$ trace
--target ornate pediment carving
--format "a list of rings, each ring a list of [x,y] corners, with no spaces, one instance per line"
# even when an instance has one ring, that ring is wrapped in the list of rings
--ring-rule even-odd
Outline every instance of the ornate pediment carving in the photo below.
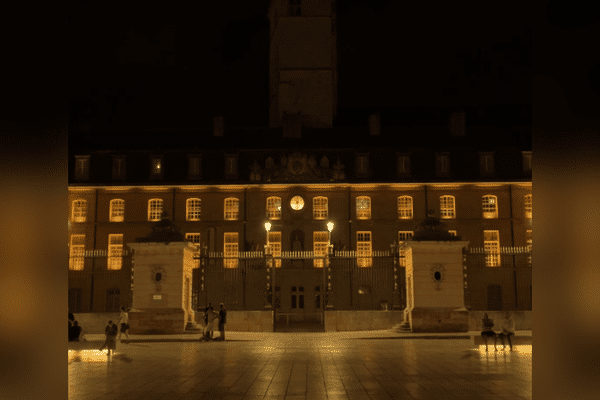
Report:
[[[291,182],[316,181],[327,182],[345,179],[344,166],[338,159],[336,164],[331,169],[329,166],[329,160],[324,154],[318,163],[315,155],[302,152],[295,152],[281,156],[279,165],[275,163],[273,158],[269,156],[265,161],[265,169],[262,171],[256,161],[250,168],[250,179],[255,181],[272,182]]]

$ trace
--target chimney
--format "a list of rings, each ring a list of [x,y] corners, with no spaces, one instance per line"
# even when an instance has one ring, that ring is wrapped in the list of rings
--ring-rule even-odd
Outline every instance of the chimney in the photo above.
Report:
[[[224,133],[224,117],[222,116],[214,116],[213,119],[213,136],[216,137],[223,137]]]
[[[451,112],[448,121],[448,126],[452,137],[465,137],[465,111],[457,111],[455,112]]]
[[[380,115],[378,114],[371,114],[369,117],[369,131],[371,136],[379,136],[380,134]]]
[[[301,127],[300,114],[298,113],[292,114],[288,113],[284,113],[283,118],[283,137],[300,138],[301,136]]]

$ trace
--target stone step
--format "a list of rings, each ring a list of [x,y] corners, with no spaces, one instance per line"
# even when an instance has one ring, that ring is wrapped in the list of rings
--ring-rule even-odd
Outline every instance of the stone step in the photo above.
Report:
[[[405,322],[404,322],[400,324],[396,324],[393,328],[390,329],[394,332],[399,333],[410,333],[413,331],[412,330],[409,323]]]

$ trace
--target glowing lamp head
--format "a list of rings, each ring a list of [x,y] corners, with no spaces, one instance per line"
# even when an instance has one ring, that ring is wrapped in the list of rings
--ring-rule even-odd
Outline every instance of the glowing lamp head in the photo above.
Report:
[[[269,232],[271,227],[271,223],[270,222],[266,222],[265,224],[265,228],[267,232]]]
[[[333,222],[329,222],[327,225],[329,232],[331,232],[332,231],[334,227],[334,223]]]

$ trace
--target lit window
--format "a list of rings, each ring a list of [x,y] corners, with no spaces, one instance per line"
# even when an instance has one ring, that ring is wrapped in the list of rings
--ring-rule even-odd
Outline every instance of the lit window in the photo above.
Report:
[[[268,232],[268,239],[270,247],[270,251],[273,257],[281,257],[281,232]],[[281,258],[275,260],[275,264],[276,268],[281,267]]]
[[[239,258],[238,249],[238,232],[229,232],[224,234],[224,268],[237,268],[238,264],[238,256]]]
[[[448,231],[451,235],[456,237],[457,235],[457,231],[455,230],[450,230]]]
[[[123,234],[109,234],[108,259],[108,270],[120,270],[122,267],[123,240]]]
[[[398,234],[398,244],[401,245],[406,241],[411,240],[414,234],[414,231],[399,231]],[[399,250],[400,262],[400,266],[405,267],[406,251],[407,250],[401,249]]]
[[[413,219],[413,201],[412,197],[408,196],[398,196],[398,218],[403,219]]]
[[[70,251],[69,268],[71,270],[83,270],[84,266],[85,239],[85,235],[71,235]]]
[[[198,221],[200,220],[201,212],[201,200],[198,198],[191,198],[186,200],[186,217],[187,221]]]
[[[455,219],[455,200],[453,196],[446,195],[440,197],[440,217],[443,219]]]
[[[185,238],[193,244],[194,244],[194,249],[193,256],[195,257],[199,257],[200,255],[200,233],[186,233]],[[194,259],[193,266],[194,270],[195,269],[199,268],[200,263],[200,259]]]
[[[85,222],[86,220],[87,208],[87,201],[83,200],[76,200],[73,202],[72,215],[72,220],[75,222]]]
[[[313,250],[315,256],[326,256],[329,242],[329,231],[314,231],[313,234]],[[313,265],[317,268],[322,268],[324,265],[324,259],[314,259]]]
[[[111,222],[123,222],[124,220],[124,210],[125,204],[124,200],[120,199],[114,199],[110,201],[110,218],[109,218]]]
[[[371,218],[371,202],[370,197],[364,196],[360,196],[356,198],[356,209],[357,219],[361,219],[363,220]]]
[[[162,216],[163,206],[163,200],[161,199],[151,199],[150,201],[149,199],[148,214],[148,221],[160,221]]]
[[[529,252],[532,252],[532,230],[527,230],[526,233],[526,238],[527,248]],[[531,265],[532,260],[531,259],[531,255],[529,255],[528,257],[528,261]]]
[[[372,267],[372,248],[371,231],[357,231],[357,262],[359,267]]]
[[[486,266],[491,267],[496,267],[500,266],[500,254],[499,235],[499,231],[495,230],[484,230],[484,247],[486,254]]]
[[[328,218],[328,201],[327,197],[320,196],[313,198],[313,215],[314,219],[318,220],[322,220]]]
[[[162,160],[159,158],[154,158],[152,161],[152,170],[153,174],[158,175],[162,173]]]
[[[530,194],[525,196],[524,207],[525,218],[530,219],[532,219],[532,195]]]
[[[482,197],[482,202],[483,218],[498,218],[498,214],[497,197],[492,195],[487,195]]]
[[[237,198],[226,198],[224,204],[224,211],[225,209],[224,215],[224,219],[227,220],[237,220],[239,215],[239,202]]]
[[[277,197],[270,197],[268,198],[267,199],[267,215],[269,219],[273,220],[277,220],[281,219],[281,198]]]

